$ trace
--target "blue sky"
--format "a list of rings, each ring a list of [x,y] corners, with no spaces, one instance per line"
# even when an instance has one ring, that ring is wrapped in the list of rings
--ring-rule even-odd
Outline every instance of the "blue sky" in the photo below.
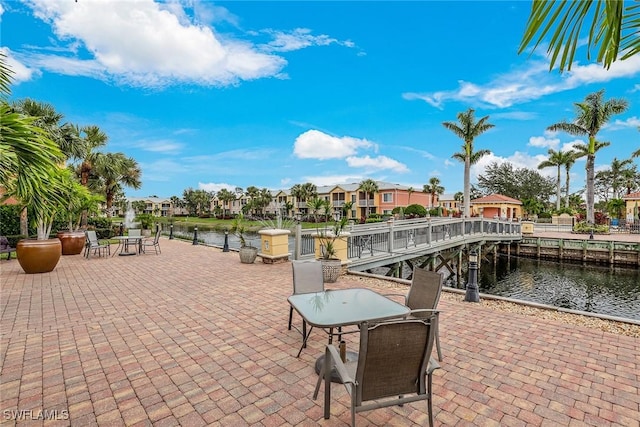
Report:
[[[136,159],[142,168],[142,189],[126,189],[127,196],[180,196],[187,187],[211,190],[252,186],[280,189],[307,182],[322,185],[357,182],[369,178],[420,188],[432,177],[439,177],[448,194],[463,190],[463,165],[450,157],[463,143],[441,123],[455,120],[458,113],[474,107],[478,118],[488,115],[495,127],[475,140],[475,147],[493,152],[472,169],[472,182],[488,163],[509,161],[517,167],[535,168],[544,159],[548,148],[561,149],[581,140],[566,134],[551,134],[544,129],[553,123],[574,118],[574,102],[582,102],[586,95],[605,88],[605,98],[625,98],[631,103],[626,113],[617,116],[599,135],[612,145],[599,151],[595,167],[604,169],[614,157],[626,158],[640,146],[640,55],[613,64],[609,70],[588,61],[584,49],[580,50],[571,72],[550,72],[543,48],[532,54],[516,54],[530,10],[529,1],[319,2],[238,2],[123,0],[42,0],[16,1],[0,0],[1,47],[15,72],[12,99],[30,98],[50,103],[72,123],[98,126],[110,136],[106,151],[124,153]],[[584,187],[584,159],[572,167],[572,192]],[[542,172],[555,177],[553,167]]]

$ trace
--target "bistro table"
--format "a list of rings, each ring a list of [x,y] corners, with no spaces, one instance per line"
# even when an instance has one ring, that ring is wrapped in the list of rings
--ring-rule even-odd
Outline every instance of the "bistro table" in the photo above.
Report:
[[[120,248],[119,256],[126,256],[135,255],[139,254],[142,242],[145,236],[116,236],[111,238],[117,240],[118,240],[118,246],[112,255],[113,257],[117,253]],[[132,243],[136,249],[134,252],[130,252],[129,248]]]
[[[290,304],[311,327],[303,339],[303,343],[296,357],[300,355],[314,326],[325,330],[329,329],[329,345],[332,341],[334,328],[338,328],[338,336],[342,334],[341,330],[343,326],[357,325],[366,321],[387,319],[405,316],[410,312],[410,308],[368,289],[360,288],[329,290],[321,292],[291,295],[288,299]],[[321,371],[324,361],[324,354],[316,361],[316,373]],[[357,357],[357,353],[349,352],[346,359],[353,360]]]

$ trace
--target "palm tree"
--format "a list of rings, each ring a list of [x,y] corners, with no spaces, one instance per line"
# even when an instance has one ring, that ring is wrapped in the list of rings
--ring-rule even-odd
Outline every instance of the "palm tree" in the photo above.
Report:
[[[538,169],[541,169],[549,167],[556,167],[557,169],[556,188],[557,186],[556,197],[557,197],[556,204],[556,210],[559,211],[560,210],[561,196],[561,168],[564,163],[564,158],[561,151],[556,151],[550,148],[548,151],[549,158],[538,165]]]
[[[551,70],[559,59],[559,71],[570,70],[578,44],[583,42],[585,36],[580,34],[583,25],[588,25],[589,31],[587,42],[587,59],[590,59],[591,48],[597,48],[597,61],[602,63],[607,70],[617,59],[624,60],[640,52],[640,21],[638,17],[639,4],[632,4],[624,7],[624,2],[619,0],[591,1],[568,1],[547,0],[547,1],[533,1],[531,11],[519,50],[519,54],[534,42],[534,51],[548,34],[553,34],[547,51],[551,56],[550,68]],[[591,23],[584,21],[591,16]]]
[[[236,200],[236,194],[225,188],[222,189],[217,192],[217,198],[223,202],[223,216],[224,215],[228,212],[227,211],[224,207],[229,207],[230,210],[230,203]]]
[[[6,56],[0,52],[0,146],[2,150],[0,157],[0,186],[6,190],[6,197],[14,196],[23,204],[28,203],[35,208],[36,215],[44,210],[47,198],[42,195],[47,192],[47,184],[64,157],[58,145],[50,137],[46,131],[36,125],[37,118],[28,116],[14,110],[6,99],[10,92],[12,70],[5,63]],[[21,233],[27,235],[26,225],[26,210],[22,210],[25,214],[21,216]]]
[[[572,150],[568,150],[570,151],[563,152],[566,157],[565,158],[563,164],[565,168],[565,192],[566,196],[565,201],[565,208],[569,208],[570,183],[570,169],[574,164],[576,160],[576,153]]]
[[[141,171],[137,162],[132,158],[127,156],[123,153],[98,153],[94,160],[93,173],[97,178],[101,190],[105,195],[107,212],[107,216],[110,217],[114,198],[116,194],[120,192],[123,186],[138,189],[141,187]]]
[[[378,192],[379,190],[378,184],[372,179],[365,179],[359,183],[358,191],[359,190],[365,193],[367,213],[367,218],[370,214],[369,199],[370,201],[369,195],[373,198],[374,194]]]
[[[600,142],[596,138],[603,125],[615,114],[623,113],[628,107],[627,101],[622,99],[611,99],[604,102],[604,89],[595,93],[587,95],[584,102],[575,104],[577,117],[572,124],[565,121],[551,125],[547,129],[553,131],[563,131],[575,136],[588,136],[589,140],[587,144],[578,143],[574,145],[578,157],[587,157],[586,167],[587,183],[586,187],[587,217],[587,222],[594,223],[595,218],[594,211],[594,177],[595,159],[597,150],[610,144],[606,142]]]
[[[444,187],[440,186],[440,181],[438,177],[433,177],[429,179],[429,184],[425,184],[423,187],[423,192],[431,194],[430,203],[430,208],[433,208],[435,204],[435,199],[436,195],[440,195],[444,193]]]
[[[636,157],[640,157],[640,149],[638,149],[638,150],[632,153],[632,158]]]
[[[490,154],[490,150],[479,150],[474,152],[474,142],[475,138],[495,126],[487,122],[490,116],[486,116],[475,122],[475,111],[470,108],[465,112],[457,113],[458,123],[452,122],[443,122],[443,126],[451,131],[465,142],[462,147],[462,152],[453,154],[452,158],[456,159],[464,163],[464,191],[463,206],[464,210],[463,214],[466,218],[470,216],[470,167],[481,159],[485,155]]]
[[[611,183],[610,183],[613,195],[612,194],[613,198],[619,198],[622,194],[621,188],[625,187],[625,182],[624,171],[628,170],[632,164],[632,159],[618,160],[615,156],[611,163],[610,170],[609,169]]]
[[[408,199],[407,204],[410,205],[410,199],[413,192],[415,192],[415,189],[413,187],[409,187],[407,190],[408,195]]]

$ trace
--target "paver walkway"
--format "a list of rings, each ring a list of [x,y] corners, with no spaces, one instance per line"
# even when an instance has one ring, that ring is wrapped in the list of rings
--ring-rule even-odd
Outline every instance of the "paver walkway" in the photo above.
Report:
[[[16,260],[0,262],[1,319],[0,378],[0,424],[5,425],[49,425],[98,426],[143,425],[220,426],[347,425],[350,420],[348,397],[342,385],[334,385],[331,420],[322,419],[322,399],[311,400],[316,378],[313,366],[327,339],[318,330],[311,336],[309,346],[298,359],[294,358],[301,340],[297,332],[287,330],[288,306],[286,299],[292,290],[291,265],[240,264],[237,253],[162,238],[162,254],[85,260],[81,255],[63,257],[53,273],[25,276]],[[640,340],[535,317],[496,311],[470,303],[442,300],[441,335],[444,360],[434,379],[434,408],[436,425],[525,426],[640,425]],[[357,414],[359,426],[426,426],[425,402]],[[363,287],[361,279],[344,275],[335,287]],[[54,423],[30,418],[59,418]]]

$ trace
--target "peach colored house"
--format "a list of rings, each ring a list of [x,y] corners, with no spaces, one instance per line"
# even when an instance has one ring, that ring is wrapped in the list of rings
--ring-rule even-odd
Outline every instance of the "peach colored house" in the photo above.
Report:
[[[493,218],[497,217],[501,218],[518,219],[522,218],[522,202],[518,200],[499,194],[493,194],[472,200],[471,201],[471,212],[472,216],[482,216],[486,218]]]
[[[625,217],[627,221],[634,222],[640,222],[640,192],[634,192],[636,193],[631,193],[624,196],[623,199],[626,205],[625,208]]]

